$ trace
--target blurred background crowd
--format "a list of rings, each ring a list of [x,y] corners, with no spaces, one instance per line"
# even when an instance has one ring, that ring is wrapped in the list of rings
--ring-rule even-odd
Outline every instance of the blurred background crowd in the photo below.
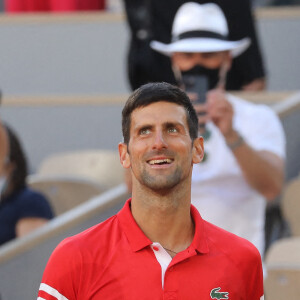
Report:
[[[300,281],[300,165],[299,161],[300,145],[300,93],[299,89],[300,67],[300,0],[262,0],[194,1],[201,5],[211,2],[219,6],[224,17],[224,36],[218,32],[218,16],[212,21],[193,22],[198,8],[185,12],[185,18],[178,14],[180,6],[189,1],[123,0],[1,0],[0,5],[0,37],[2,41],[0,52],[0,87],[2,91],[0,111],[0,274],[8,274],[7,280],[0,281],[0,299],[30,299],[36,292],[45,263],[56,244],[66,236],[76,233],[114,214],[130,194],[130,174],[124,173],[118,159],[117,146],[121,139],[121,110],[130,92],[145,83],[153,81],[166,81],[180,86],[190,93],[192,99],[194,90],[189,91],[185,75],[200,75],[208,78],[204,90],[216,91],[203,96],[211,105],[217,99],[233,110],[234,134],[229,137],[217,126],[207,123],[200,131],[207,143],[206,161],[196,170],[201,174],[209,174],[205,178],[195,177],[193,196],[195,204],[208,219],[222,227],[251,240],[260,250],[266,269],[266,300],[297,299],[297,286],[292,284]],[[206,37],[230,42],[218,51],[217,46],[200,50],[192,44],[177,49],[177,42]],[[238,149],[245,142],[253,150],[244,160]],[[216,216],[204,211],[210,205]],[[197,198],[207,198],[205,203],[199,204]],[[247,203],[239,211],[238,202]],[[223,162],[210,164],[223,156]],[[203,112],[201,106],[195,106],[199,113]],[[226,211],[226,220],[219,220]],[[227,206],[223,204],[226,198],[230,199]]]

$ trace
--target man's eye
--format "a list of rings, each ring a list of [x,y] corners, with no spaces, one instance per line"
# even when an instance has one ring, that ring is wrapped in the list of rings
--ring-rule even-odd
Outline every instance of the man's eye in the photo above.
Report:
[[[171,127],[167,130],[171,133],[177,133],[178,131],[176,127]]]
[[[182,56],[183,56],[187,59],[190,59],[194,57],[194,53],[185,52],[187,53],[183,53]]]
[[[150,133],[150,129],[146,128],[145,129],[141,129],[140,131],[140,135],[148,135]]]

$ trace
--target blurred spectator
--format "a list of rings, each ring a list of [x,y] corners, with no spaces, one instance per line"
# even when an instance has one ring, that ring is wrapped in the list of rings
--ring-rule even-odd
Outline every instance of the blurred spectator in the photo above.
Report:
[[[56,12],[61,12],[84,11],[101,10],[105,9],[105,0],[5,0],[5,8],[6,12],[14,13],[17,12],[45,12],[49,11]]]
[[[300,5],[300,0],[274,0],[272,1],[271,1],[270,5],[277,6],[295,5]]]
[[[20,143],[14,132],[6,125],[0,125],[0,245],[17,237],[23,236],[43,225],[53,217],[52,210],[46,198],[41,194],[30,189],[26,186],[27,166],[26,160]]]
[[[221,227],[247,239],[256,245],[262,255],[264,251],[264,229],[266,200],[273,200],[281,191],[284,175],[285,139],[282,126],[276,114],[267,106],[250,103],[225,92],[226,74],[229,70],[233,59],[240,55],[249,45],[249,38],[244,38],[237,41],[232,41],[227,38],[228,30],[226,19],[221,9],[214,3],[199,4],[194,2],[186,3],[180,7],[175,17],[172,30],[172,43],[166,44],[154,41],[150,44],[153,48],[163,54],[171,57],[172,65],[179,83],[185,84],[184,78],[188,76],[194,80],[206,79],[206,88],[210,89],[207,93],[191,94],[191,99],[197,100],[194,104],[199,115],[200,133],[205,139],[206,158],[204,162],[194,166],[192,181],[192,202],[199,210],[205,219]]]
[[[124,0],[127,17],[131,33],[131,38],[128,56],[128,75],[130,83],[132,89],[136,89],[141,85],[148,82],[163,81],[175,84],[176,82],[171,66],[170,61],[162,55],[153,51],[149,46],[150,40],[156,40],[166,43],[170,42],[172,23],[176,12],[180,6],[189,1],[183,0],[162,1],[158,0]],[[229,39],[236,40],[246,37],[250,37],[252,41],[251,45],[244,53],[234,60],[231,70],[229,71],[226,86],[226,90],[261,90],[265,88],[265,72],[262,58],[256,34],[251,8],[251,4],[249,0],[231,0],[223,1],[217,0],[213,1],[202,0],[194,2],[201,3],[213,2],[219,5],[225,14],[228,23],[229,31]]]

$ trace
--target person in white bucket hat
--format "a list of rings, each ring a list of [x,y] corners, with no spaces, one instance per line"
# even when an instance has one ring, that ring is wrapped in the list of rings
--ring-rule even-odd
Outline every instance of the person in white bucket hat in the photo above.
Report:
[[[245,38],[238,41],[232,41],[228,40],[228,28],[226,19],[222,11],[218,5],[214,3],[200,4],[193,2],[188,2],[181,6],[176,15],[173,23],[172,32],[172,41],[170,44],[166,44],[156,41],[151,41],[151,47],[159,52],[166,55],[170,55],[175,52],[185,52],[189,53],[196,52],[216,52],[229,50],[234,58],[247,49],[250,44],[250,38]]]
[[[193,102],[201,125],[199,132],[205,139],[206,159],[201,163],[194,166],[192,181],[192,202],[202,214],[203,218],[223,228],[247,239],[255,245],[263,256],[265,245],[264,227],[265,221],[265,211],[267,200],[271,201],[281,192],[284,176],[285,138],[283,128],[276,114],[267,106],[250,103],[225,92],[226,74],[231,67],[232,58],[240,54],[248,47],[250,42],[247,37],[238,41],[231,41],[227,39],[228,31],[226,20],[222,11],[216,4],[211,3],[203,4],[189,2],[182,5],[177,12],[173,23],[172,34],[172,43],[166,44],[156,41],[151,41],[151,47],[157,51],[169,56],[179,84],[187,90],[186,74],[194,78],[205,78],[204,90],[209,89],[205,94],[202,90],[196,93],[200,86],[196,86],[195,93],[190,94],[192,100],[199,100],[204,103]]]
[[[208,78],[209,88],[215,88],[218,84],[222,84],[225,89],[225,77],[231,66],[231,60],[245,51],[249,46],[251,41],[247,37],[238,41],[232,41],[228,40],[228,28],[225,16],[219,6],[214,3],[200,4],[193,2],[187,2],[181,6],[175,16],[172,29],[172,42],[169,44],[165,44],[158,41],[153,41],[149,44],[153,49],[163,54],[171,57],[173,68],[177,81],[181,84],[181,73],[191,70],[192,74],[196,72],[192,68],[200,61],[199,65],[202,65],[202,70],[198,73],[204,73]]]
[[[164,81],[169,83],[176,84],[176,83],[169,59],[164,55],[150,48],[150,41],[155,40],[165,43],[171,42],[172,25],[175,15],[181,5],[190,1],[182,0],[163,1],[157,0],[145,0],[139,1],[123,0],[125,9],[127,22],[130,32],[130,39],[127,58],[127,72],[130,88],[133,90],[148,82]],[[217,0],[193,0],[200,4],[213,2],[218,4],[222,10],[228,23],[229,34],[228,39],[234,41],[247,37],[251,38],[251,44],[243,53],[233,60],[231,68],[227,75],[226,86],[226,90],[263,90],[266,86],[266,73],[264,65],[264,59],[261,50],[259,38],[255,26],[255,18],[252,12],[252,0],[229,0],[225,1]]]

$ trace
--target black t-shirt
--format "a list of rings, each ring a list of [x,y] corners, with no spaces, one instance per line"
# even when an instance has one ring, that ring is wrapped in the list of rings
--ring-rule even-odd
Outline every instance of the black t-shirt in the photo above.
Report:
[[[46,198],[41,194],[28,188],[25,188],[1,200],[0,205],[0,245],[16,237],[15,227],[18,221],[23,218],[31,217],[35,217],[49,219],[53,218],[53,213],[51,208]]]
[[[131,31],[131,41],[128,56],[128,74],[131,88],[134,89],[147,82],[156,81],[165,81],[171,83],[176,83],[171,67],[170,59],[167,57],[151,49],[149,45],[151,40],[157,40],[165,43],[169,43],[171,38],[171,31],[174,17],[179,7],[189,1],[179,0],[162,1],[158,0],[124,0],[128,23]],[[200,4],[212,2],[218,4],[223,11],[228,23],[230,40],[239,40],[245,37],[251,37],[251,46],[242,54],[233,60],[233,65],[227,76],[227,90],[240,90],[244,84],[248,83],[257,78],[261,78],[265,76],[263,61],[257,38],[254,21],[251,8],[251,4],[249,0],[214,0],[210,1],[204,0],[197,0]]]

